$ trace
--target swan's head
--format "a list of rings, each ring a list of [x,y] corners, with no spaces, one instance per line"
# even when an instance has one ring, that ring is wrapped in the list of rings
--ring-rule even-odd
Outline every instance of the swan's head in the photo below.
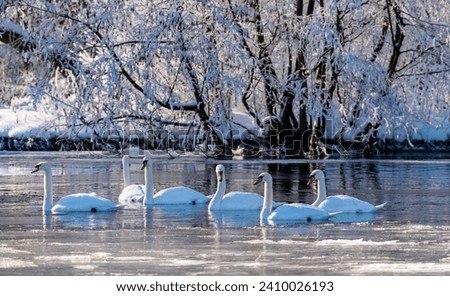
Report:
[[[222,182],[222,181],[224,178],[224,173],[225,169],[223,165],[220,164],[216,166],[216,174],[218,182]]]
[[[255,183],[254,184],[254,185],[258,184],[262,182],[270,182],[271,184],[272,180],[272,176],[268,173],[261,173],[258,177]]]
[[[150,164],[152,160],[150,155],[148,155],[144,157],[142,163],[141,170],[143,170]]]
[[[309,183],[312,183],[310,182],[315,181],[324,180],[325,178],[323,171],[322,171],[318,169],[315,170],[310,174],[309,179],[310,179]]]
[[[45,171],[51,171],[51,164],[46,162],[41,162],[39,163],[35,166],[31,172],[31,173],[35,173],[42,170]]]

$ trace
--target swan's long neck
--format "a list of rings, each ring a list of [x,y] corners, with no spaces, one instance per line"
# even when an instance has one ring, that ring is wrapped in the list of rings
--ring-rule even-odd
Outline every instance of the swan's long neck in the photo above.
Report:
[[[313,206],[319,206],[326,198],[326,186],[325,181],[323,178],[319,178],[317,182],[317,197],[315,201],[312,205]]]
[[[125,158],[122,162],[123,170],[123,176],[124,188],[125,188],[130,185],[131,185],[131,178],[129,164],[127,160],[126,162]]]
[[[264,182],[264,195],[263,206],[261,210],[260,216],[260,220],[266,220],[272,211],[273,197],[273,185],[272,180],[268,180]]]
[[[42,209],[44,213],[51,212],[53,205],[52,182],[52,172],[48,170],[44,170],[44,198],[43,205]]]
[[[154,201],[154,197],[153,194],[154,190],[153,177],[153,173],[152,166],[151,162],[148,162],[146,166],[144,171],[145,177],[145,195],[143,200],[143,204],[146,206],[149,205],[153,205]]]
[[[221,207],[222,200],[225,193],[226,187],[226,183],[225,176],[223,173],[222,176],[218,176],[217,179],[217,189],[208,206],[209,211],[210,210],[219,210]]]

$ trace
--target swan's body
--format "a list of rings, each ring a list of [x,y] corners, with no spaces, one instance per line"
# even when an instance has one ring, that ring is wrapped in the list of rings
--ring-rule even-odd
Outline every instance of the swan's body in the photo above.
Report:
[[[273,195],[273,183],[271,175],[267,173],[261,173],[255,183],[256,184],[264,181],[264,204],[260,214],[260,219],[263,223],[265,221],[277,223],[294,222],[300,222],[323,221],[328,219],[334,215],[311,205],[296,203],[282,205],[272,211]]]
[[[261,210],[263,203],[263,197],[256,193],[235,191],[225,194],[226,188],[225,170],[223,165],[220,164],[216,166],[217,186],[217,191],[213,196],[209,204],[208,209],[213,210]]]
[[[32,174],[41,170],[44,171],[44,200],[42,209],[44,213],[61,214],[72,212],[88,212],[111,211],[117,210],[120,207],[110,200],[99,196],[94,193],[80,193],[68,195],[63,197],[53,206],[52,183],[52,168],[50,163],[42,162],[36,165],[32,172]]]
[[[130,163],[130,158],[128,155],[124,155],[122,159],[124,188],[118,198],[119,203],[126,204],[131,204],[142,203],[145,193],[145,185],[139,184],[131,184]]]
[[[51,209],[52,214],[59,214],[71,212],[90,212],[111,211],[115,210],[119,207],[115,203],[108,199],[99,196],[95,193],[76,193],[78,194],[73,194],[62,197]]]
[[[311,173],[310,178],[317,181],[317,200],[311,205],[316,206],[329,212],[356,213],[372,213],[385,206],[385,203],[376,206],[351,196],[344,195],[326,196],[326,191],[325,178],[324,173],[320,170],[315,170]]]
[[[143,200],[143,205],[146,206],[159,205],[182,204],[196,204],[207,203],[211,200],[203,194],[197,191],[187,187],[181,186],[173,187],[161,190],[155,194],[154,193],[153,173],[152,166],[152,160],[150,156],[146,156],[143,160],[143,164],[141,169],[143,169],[145,174],[145,194]]]
[[[118,201],[123,204],[131,204],[142,203],[145,193],[145,185],[132,184],[125,187],[119,196]]]

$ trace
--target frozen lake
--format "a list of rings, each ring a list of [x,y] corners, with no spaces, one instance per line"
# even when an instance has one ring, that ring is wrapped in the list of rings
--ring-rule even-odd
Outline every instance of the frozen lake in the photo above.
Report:
[[[41,210],[43,190],[43,175],[30,173],[35,164],[44,160],[52,160],[54,167],[54,197],[77,192],[95,192],[116,201],[122,187],[120,158],[100,154],[74,153],[1,153],[0,162],[0,275],[450,275],[450,154],[438,153],[427,155],[410,154],[372,159],[298,160],[221,160],[195,158],[155,159],[154,168],[155,188],[160,189],[181,184],[194,188],[207,194],[214,193],[216,186],[214,170],[218,163],[224,164],[227,170],[228,190],[264,192],[262,186],[252,184],[260,172],[267,171],[273,175],[275,200],[311,203],[315,198],[315,187],[307,187],[308,175],[314,168],[325,170],[328,194],[346,193],[376,204],[388,202],[387,206],[376,214],[345,217],[337,216],[332,221],[320,224],[300,224],[277,226],[259,226],[259,213],[247,212],[210,216],[205,205],[161,206],[148,209],[124,209],[114,213],[83,213],[55,216],[43,216]],[[134,182],[144,183],[139,159],[133,159],[132,178]]]

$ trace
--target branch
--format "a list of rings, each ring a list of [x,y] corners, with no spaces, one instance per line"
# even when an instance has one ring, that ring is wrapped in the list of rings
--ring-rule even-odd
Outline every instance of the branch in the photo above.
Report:
[[[25,30],[24,30],[18,25],[9,21],[4,19],[0,19],[0,42],[7,44],[18,50],[22,52],[26,52],[33,51],[36,47],[36,45],[28,40],[30,38]]]
[[[38,50],[39,52],[39,43],[49,43],[49,39],[45,39],[39,42],[34,40],[29,36],[28,32],[18,25],[5,19],[0,19],[0,41],[16,49],[21,52],[32,52]],[[48,60],[54,63],[61,72],[65,69],[69,69],[77,75],[80,73],[81,63],[76,59],[72,57],[72,52],[65,47],[57,47],[54,49],[49,49]],[[57,43],[56,41],[51,43]]]

